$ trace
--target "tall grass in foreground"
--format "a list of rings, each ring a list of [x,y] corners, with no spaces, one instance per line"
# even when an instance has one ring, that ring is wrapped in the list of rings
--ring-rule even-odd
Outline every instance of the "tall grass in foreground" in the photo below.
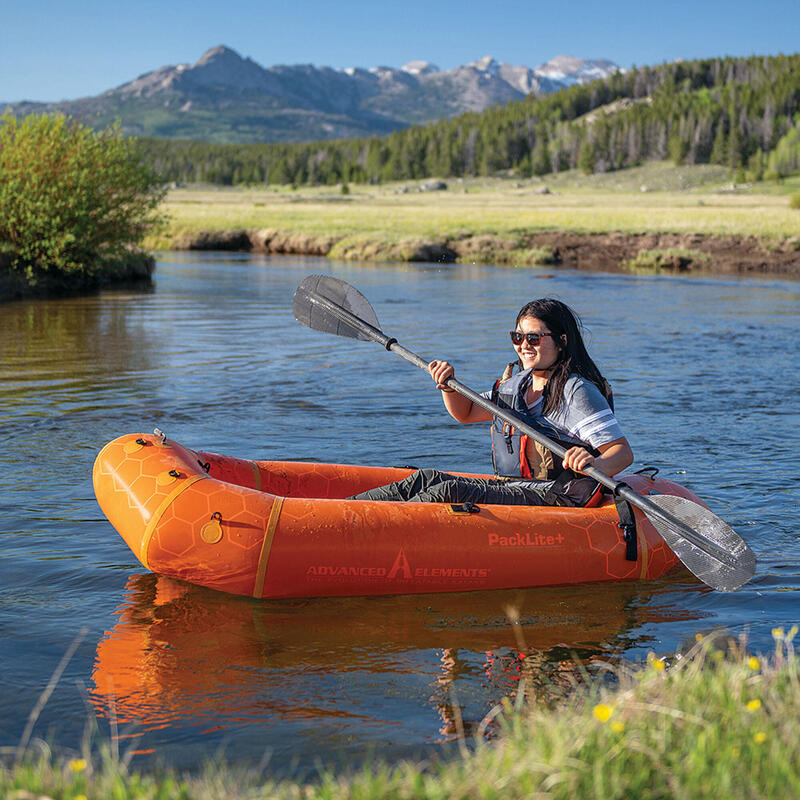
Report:
[[[174,773],[144,774],[134,772],[110,752],[58,762],[51,757],[27,758],[0,769],[0,796],[10,798],[99,799],[170,798],[405,798],[645,798],[788,798],[800,796],[800,678],[792,641],[797,627],[788,632],[774,629],[775,653],[762,658],[749,654],[743,641],[700,641],[688,651],[661,661],[651,654],[646,664],[615,669],[614,687],[596,681],[555,703],[501,704],[484,721],[499,726],[499,734],[490,742],[479,740],[451,760],[423,763],[373,764],[352,775],[325,773],[313,783],[275,782],[253,773],[241,773],[214,764],[200,777],[182,777]]]

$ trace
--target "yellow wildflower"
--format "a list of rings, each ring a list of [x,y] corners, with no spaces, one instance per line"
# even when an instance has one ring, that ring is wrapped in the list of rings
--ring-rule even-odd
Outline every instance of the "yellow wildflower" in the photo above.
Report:
[[[759,659],[755,656],[751,656],[748,660],[748,665],[750,669],[754,671],[758,671],[761,667]]]
[[[605,723],[609,720],[613,713],[613,709],[609,704],[601,703],[594,706],[593,713],[594,717],[601,723]]]
[[[704,639],[704,638],[703,634],[699,633],[698,632],[695,636],[695,638],[696,642],[701,643]]]
[[[747,704],[747,710],[752,712],[758,710],[761,706],[761,699],[752,699]]]
[[[784,637],[784,631],[783,627],[776,627],[771,630],[772,635],[775,640],[782,640]]]
[[[766,732],[760,731],[754,734],[753,738],[755,742],[759,744],[764,742],[767,737]]]
[[[654,653],[648,653],[648,662],[651,667],[656,671],[660,672],[665,670],[665,663],[661,660],[656,657]]]
[[[69,763],[69,767],[73,772],[77,773],[82,771],[86,769],[87,763],[85,759],[81,758],[72,759]]]
[[[616,733],[620,733],[624,730],[625,726],[623,722],[619,721],[613,721],[610,726],[612,730]]]

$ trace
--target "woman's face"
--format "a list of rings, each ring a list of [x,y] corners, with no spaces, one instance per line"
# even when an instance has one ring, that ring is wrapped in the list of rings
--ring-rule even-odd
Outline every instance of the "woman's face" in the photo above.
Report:
[[[516,352],[522,362],[524,369],[544,370],[554,365],[558,358],[560,352],[554,340],[553,335],[544,322],[535,317],[529,316],[521,318],[516,327],[516,331],[523,334],[533,333],[540,336],[538,344],[532,344],[525,338],[518,344],[513,345]]]

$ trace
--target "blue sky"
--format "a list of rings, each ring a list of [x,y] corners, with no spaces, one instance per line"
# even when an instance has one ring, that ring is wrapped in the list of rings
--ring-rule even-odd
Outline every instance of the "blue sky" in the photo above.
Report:
[[[163,65],[194,62],[205,50],[222,43],[263,65],[307,63],[336,67],[384,65],[398,67],[413,59],[429,60],[445,70],[490,54],[500,61],[534,67],[559,54],[609,58],[624,67],[714,56],[789,53],[800,50],[800,0],[764,0],[758,3],[739,0],[664,0],[658,4],[642,0],[571,1],[409,0],[399,3],[376,0],[260,0],[154,0],[125,4],[94,0],[0,0],[0,101],[70,99],[97,94]]]

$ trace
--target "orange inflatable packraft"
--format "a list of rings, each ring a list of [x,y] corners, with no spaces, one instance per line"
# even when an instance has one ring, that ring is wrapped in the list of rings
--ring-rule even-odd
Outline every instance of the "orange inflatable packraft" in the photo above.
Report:
[[[142,564],[153,572],[227,592],[261,598],[287,598],[462,591],[658,578],[674,566],[678,560],[642,513],[637,510],[638,560],[626,560],[626,548],[615,505],[608,499],[595,508],[578,508],[480,505],[475,513],[463,513],[451,504],[353,501],[346,497],[409,475],[408,469],[297,462],[254,461],[188,449],[162,435],[132,434],[113,440],[97,455],[93,473],[94,489],[102,510]],[[700,502],[689,490],[667,480],[631,475],[621,478],[638,492],[673,494]]]

